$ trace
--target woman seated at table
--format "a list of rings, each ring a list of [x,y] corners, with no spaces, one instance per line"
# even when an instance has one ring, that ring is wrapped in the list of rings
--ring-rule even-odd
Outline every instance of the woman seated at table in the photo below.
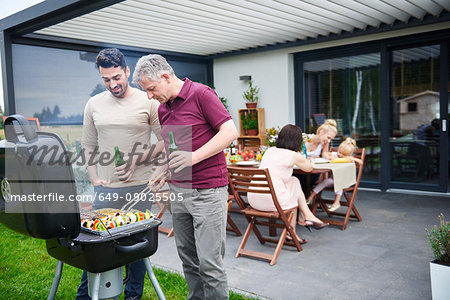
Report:
[[[287,210],[298,206],[306,221],[299,222],[300,225],[308,226],[312,226],[319,229],[329,225],[318,219],[310,210],[306,203],[306,200],[299,181],[296,177],[292,176],[294,165],[306,172],[310,172],[313,168],[312,164],[302,155],[297,151],[300,151],[302,146],[302,131],[300,127],[294,125],[288,124],[281,129],[274,147],[267,149],[262,159],[259,168],[264,169],[268,168],[278,200],[282,209]],[[264,211],[276,211],[276,208],[270,195],[253,193],[248,193],[248,199],[250,206],[256,209]],[[295,232],[295,227],[297,219],[295,215],[291,224]],[[297,236],[300,243],[305,242]]]
[[[329,151],[329,147],[331,140],[335,138],[337,133],[337,125],[335,120],[331,119],[327,119],[322,125],[320,125],[316,131],[316,134],[307,134],[305,143],[307,152],[307,157],[322,157],[328,159],[330,159],[328,151]]]
[[[320,125],[316,131],[316,134],[306,134],[305,139],[305,144],[307,152],[307,158],[313,158],[322,157],[328,159],[330,159],[328,152],[330,147],[329,147],[331,140],[335,138],[337,133],[337,125],[335,120],[331,119],[327,119],[322,125]],[[302,185],[303,190],[308,190],[312,187],[306,187],[306,175],[295,175],[300,181]],[[310,180],[312,186],[319,181],[320,174],[310,174]],[[311,203],[307,201],[308,206]]]
[[[348,138],[342,142],[339,146],[337,152],[333,152],[329,153],[329,156],[334,159],[335,158],[346,158],[349,162],[352,161],[360,165],[362,162],[361,160],[353,156],[354,151],[357,149],[356,142],[353,138]],[[327,178],[319,183],[312,191],[307,200],[307,203],[311,203],[317,194],[321,192],[324,188],[331,187],[335,184],[333,178]],[[344,190],[340,190],[335,193],[335,200],[331,205],[327,205],[328,210],[332,212],[340,208],[340,201],[343,191]]]

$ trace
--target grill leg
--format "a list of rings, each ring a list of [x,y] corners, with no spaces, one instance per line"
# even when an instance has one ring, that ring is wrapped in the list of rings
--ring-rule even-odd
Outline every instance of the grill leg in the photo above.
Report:
[[[94,300],[98,300],[99,298],[98,299],[99,294],[100,282],[101,273],[95,273],[93,288],[91,299]]]
[[[48,298],[48,300],[52,300],[55,299],[56,294],[59,284],[62,274],[63,264],[64,263],[58,260],[57,263],[55,274],[50,292]]]
[[[164,300],[166,299],[164,294],[163,293],[155,275],[154,274],[150,260],[150,258],[148,257],[144,259],[144,261],[147,271],[149,277],[157,295],[160,300]]]

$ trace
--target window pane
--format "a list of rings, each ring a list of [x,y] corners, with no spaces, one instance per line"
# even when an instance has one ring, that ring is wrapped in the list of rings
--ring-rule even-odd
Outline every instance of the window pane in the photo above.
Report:
[[[304,63],[305,81],[306,117],[306,132],[314,132],[320,124],[317,114],[323,114],[327,118],[335,119],[338,126],[338,137],[332,144],[337,146],[343,137],[354,137],[359,148],[366,147],[366,165],[363,180],[368,181],[379,181],[380,161],[380,111],[380,53],[372,53],[363,55],[335,58]]]
[[[91,52],[43,47],[17,44],[13,44],[13,66],[16,112],[27,117],[38,117],[42,125],[56,124],[81,124],[85,105],[89,98],[105,89],[104,85],[95,66],[96,52]],[[179,78],[188,77],[192,80],[206,82],[207,67],[206,63],[177,61],[169,61]],[[125,56],[132,75],[136,63],[140,56]],[[130,75],[130,83],[132,79]]]
[[[392,181],[423,183],[435,185],[439,184],[439,119],[440,115],[439,106],[439,77],[440,71],[439,60],[440,50],[439,45],[411,48],[393,51],[393,63],[391,67],[391,112],[391,132],[390,141],[392,157]]]

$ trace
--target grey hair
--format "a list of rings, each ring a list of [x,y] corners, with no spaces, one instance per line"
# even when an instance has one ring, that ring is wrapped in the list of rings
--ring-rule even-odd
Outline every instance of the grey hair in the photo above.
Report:
[[[168,64],[166,60],[163,56],[156,54],[152,54],[141,57],[137,63],[133,75],[133,84],[140,85],[141,77],[146,77],[153,81],[161,81],[161,74],[167,74],[171,75],[174,74],[172,67]]]

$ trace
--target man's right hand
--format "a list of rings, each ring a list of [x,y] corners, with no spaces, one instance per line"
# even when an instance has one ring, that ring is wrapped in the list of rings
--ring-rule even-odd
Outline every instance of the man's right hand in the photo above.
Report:
[[[90,180],[94,187],[95,186],[100,186],[98,185],[108,186],[109,184],[110,183],[106,180],[98,178],[94,179],[90,179]]]
[[[170,175],[166,166],[162,166],[157,168],[156,168],[154,172],[152,174],[149,180],[149,184],[148,184],[151,189],[152,192],[157,192],[163,186]]]
[[[97,169],[96,165],[90,165],[85,169],[87,170],[90,181],[94,186],[97,186],[102,185],[107,186],[109,185],[109,181],[100,178],[97,173]]]

